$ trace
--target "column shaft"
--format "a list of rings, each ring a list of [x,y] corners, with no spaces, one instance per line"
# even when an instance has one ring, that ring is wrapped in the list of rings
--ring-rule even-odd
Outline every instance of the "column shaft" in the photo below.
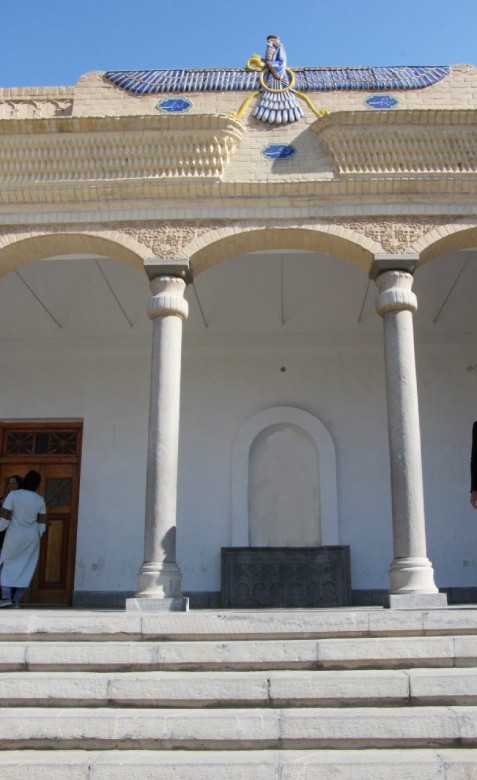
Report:
[[[151,372],[151,390],[149,420],[147,480],[146,493],[146,518],[144,551],[145,561],[175,562],[175,541],[177,494],[178,445],[180,411],[180,373],[182,330],[182,320],[176,316],[156,317],[153,323],[153,346]]]
[[[394,556],[399,558],[410,556],[426,556],[425,522],[423,493],[419,414],[413,334],[412,312],[408,311],[389,311],[384,318],[384,337],[389,441],[392,495]]]

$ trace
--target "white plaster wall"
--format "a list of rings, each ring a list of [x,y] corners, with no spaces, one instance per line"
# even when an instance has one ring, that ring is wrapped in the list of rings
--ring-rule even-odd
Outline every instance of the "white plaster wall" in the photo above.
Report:
[[[417,349],[423,461],[428,549],[436,571],[438,585],[477,586],[477,512],[469,505],[471,425],[477,418],[477,342],[462,333],[460,343],[449,343],[440,345],[420,344]]]
[[[183,392],[179,486],[178,553],[186,590],[218,590],[220,586],[220,547],[231,543],[231,449],[235,436],[245,422],[260,410],[277,405],[294,405],[316,415],[328,429],[336,446],[340,534],[340,543],[351,545],[353,588],[387,588],[387,568],[392,558],[391,524],[382,343],[287,346],[225,344],[221,346],[202,346],[186,338],[184,347]],[[119,340],[115,346],[43,344],[3,348],[0,382],[3,418],[84,418],[84,434],[75,589],[80,590],[134,590],[137,570],[142,560],[150,343],[121,344]],[[429,551],[439,586],[473,586],[477,580],[477,514],[468,505],[470,428],[476,413],[477,370],[469,371],[477,362],[477,348],[471,339],[466,344],[417,344],[417,352]]]
[[[29,349],[24,346],[3,351],[0,380],[2,419],[49,419],[78,418],[84,420],[83,451],[81,472],[75,590],[133,590],[136,586],[136,574],[142,560],[143,548],[147,417],[149,390],[149,347],[131,348],[84,346],[56,342],[56,346],[37,343]]]

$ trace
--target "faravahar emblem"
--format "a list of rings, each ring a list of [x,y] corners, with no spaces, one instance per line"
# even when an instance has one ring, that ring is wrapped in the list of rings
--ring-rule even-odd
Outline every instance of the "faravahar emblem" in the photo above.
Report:
[[[231,115],[240,120],[253,98],[258,97],[257,104],[251,116],[270,124],[288,124],[299,120],[304,114],[298,98],[304,101],[317,117],[327,116],[329,112],[327,108],[320,109],[316,108],[310,98],[302,92],[295,89],[296,77],[292,69],[287,67],[286,51],[278,36],[270,34],[267,38],[267,46],[264,61],[259,54],[252,55],[246,64],[247,70],[260,72],[259,80],[260,90],[254,92],[246,98],[238,111]]]

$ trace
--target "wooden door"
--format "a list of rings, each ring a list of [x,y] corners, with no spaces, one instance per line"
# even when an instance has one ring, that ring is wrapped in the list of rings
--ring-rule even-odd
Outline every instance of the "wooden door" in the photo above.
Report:
[[[73,594],[80,467],[81,423],[66,423],[0,423],[1,441],[0,474],[0,488],[4,494],[8,477],[15,473],[23,477],[31,468],[41,473],[42,481],[38,492],[45,498],[49,526],[41,541],[39,563],[31,584],[22,601],[34,605],[70,605]]]

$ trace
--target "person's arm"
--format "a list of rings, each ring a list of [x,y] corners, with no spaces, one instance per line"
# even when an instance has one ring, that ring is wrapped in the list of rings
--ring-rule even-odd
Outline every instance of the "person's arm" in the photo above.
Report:
[[[10,521],[12,516],[13,500],[13,492],[11,491],[6,497],[0,510],[0,517],[6,520]]]
[[[37,515],[37,523],[39,535],[40,539],[46,531],[48,526],[47,517],[48,516],[44,513]]]
[[[472,441],[471,464],[470,468],[471,472],[471,483],[470,502],[473,508],[477,510],[477,421],[473,423],[472,436]]]
[[[37,515],[37,523],[45,526],[46,529],[47,521],[47,510],[46,505],[44,501],[41,497],[38,498],[41,498],[41,504],[39,508],[39,511]]]

